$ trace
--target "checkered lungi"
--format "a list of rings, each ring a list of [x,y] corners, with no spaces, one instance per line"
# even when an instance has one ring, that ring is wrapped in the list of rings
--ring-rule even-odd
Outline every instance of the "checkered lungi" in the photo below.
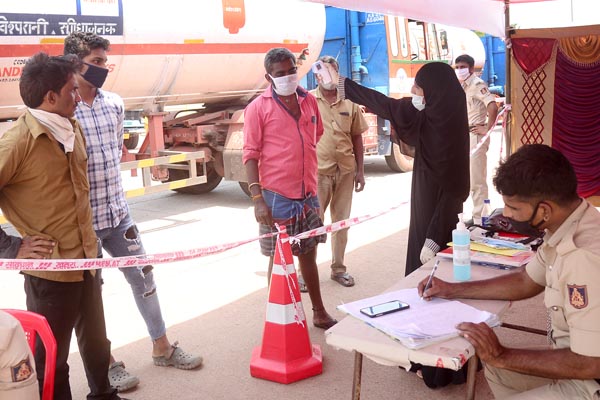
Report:
[[[317,197],[310,195],[306,199],[297,200],[289,199],[275,192],[263,189],[262,193],[267,206],[270,208],[272,216],[274,222],[280,225],[285,225],[287,234],[291,237],[310,230],[323,226],[323,223],[319,216],[319,203]],[[301,240],[299,243],[292,243],[292,253],[296,256],[307,253],[314,249],[318,243],[326,243],[326,235],[324,234]],[[276,248],[276,236],[260,239],[260,245],[262,254],[268,256],[274,256]],[[276,226],[271,227],[263,224],[259,224],[259,231],[260,235],[277,231]]]

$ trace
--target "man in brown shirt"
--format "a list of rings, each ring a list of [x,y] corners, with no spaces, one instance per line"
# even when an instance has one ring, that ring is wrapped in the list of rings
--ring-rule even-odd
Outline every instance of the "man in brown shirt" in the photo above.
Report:
[[[28,109],[0,139],[0,209],[23,238],[10,237],[0,229],[0,257],[40,259],[44,258],[67,259],[95,258],[99,254],[97,240],[92,225],[85,143],[78,123],[72,118],[80,98],[76,78],[80,64],[74,57],[50,57],[44,53],[38,53],[28,60],[20,81],[20,94]],[[93,271],[24,271],[27,309],[46,317],[57,341],[57,354],[54,399],[71,399],[67,361],[72,331],[75,330],[90,389],[87,399],[119,399],[115,389],[111,388],[107,375],[111,343],[107,341],[99,275]],[[43,387],[45,353],[42,345],[37,345],[35,356],[39,385]]]
[[[349,100],[340,99],[337,92],[336,83],[332,82],[327,84],[320,82],[318,88],[312,91],[317,100],[324,128],[324,133],[317,146],[318,168],[318,196],[321,207],[321,219],[324,220],[325,211],[329,206],[332,222],[337,222],[349,218],[351,210],[353,191],[359,192],[363,190],[365,184],[363,168],[363,152],[362,133],[368,129],[368,125],[359,106]],[[354,279],[347,271],[344,258],[347,241],[348,229],[344,229],[331,234],[332,250],[331,278],[342,285],[347,287],[355,285]],[[337,61],[331,56],[324,56],[319,59],[332,66],[335,70],[340,71]]]

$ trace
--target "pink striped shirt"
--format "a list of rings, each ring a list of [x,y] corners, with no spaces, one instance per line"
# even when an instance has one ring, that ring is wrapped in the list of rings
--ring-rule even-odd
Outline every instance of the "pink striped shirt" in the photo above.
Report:
[[[262,187],[278,193],[290,199],[304,199],[308,194],[317,195],[317,164],[316,145],[323,133],[323,127],[317,104],[316,98],[299,86],[297,91],[301,114],[299,120],[295,120],[269,86],[261,96],[257,98],[245,109],[244,128],[243,163],[251,159],[258,159],[259,179]]]

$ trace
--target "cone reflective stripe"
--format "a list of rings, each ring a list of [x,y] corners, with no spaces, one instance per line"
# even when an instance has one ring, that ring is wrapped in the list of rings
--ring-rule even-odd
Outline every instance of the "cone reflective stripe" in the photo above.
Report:
[[[290,383],[322,373],[322,354],[319,346],[311,344],[299,290],[297,275],[294,267],[290,243],[284,227],[280,227],[273,264],[262,344],[254,349],[250,365],[251,376],[281,383]]]

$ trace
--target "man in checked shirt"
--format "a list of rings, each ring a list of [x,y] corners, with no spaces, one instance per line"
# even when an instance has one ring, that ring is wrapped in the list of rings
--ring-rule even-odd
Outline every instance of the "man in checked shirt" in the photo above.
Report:
[[[119,165],[123,146],[123,137],[124,103],[119,95],[100,89],[109,72],[106,66],[110,41],[92,33],[75,32],[65,39],[64,54],[76,54],[84,65],[78,78],[79,88],[82,100],[78,105],[75,116],[82,127],[87,143],[88,165],[88,177],[90,184],[90,198],[93,214],[93,227],[105,250],[113,257],[140,255],[146,254],[138,230],[130,214],[123,190]],[[199,367],[202,363],[202,357],[185,352],[175,343],[171,344],[167,337],[152,271],[152,265],[141,268],[122,268],[121,270],[131,287],[138,309],[143,317],[153,344],[152,356],[155,366],[170,366],[187,370]],[[139,384],[139,379],[126,371],[123,362],[116,362],[112,356],[109,374],[110,383],[120,391],[129,390]]]

